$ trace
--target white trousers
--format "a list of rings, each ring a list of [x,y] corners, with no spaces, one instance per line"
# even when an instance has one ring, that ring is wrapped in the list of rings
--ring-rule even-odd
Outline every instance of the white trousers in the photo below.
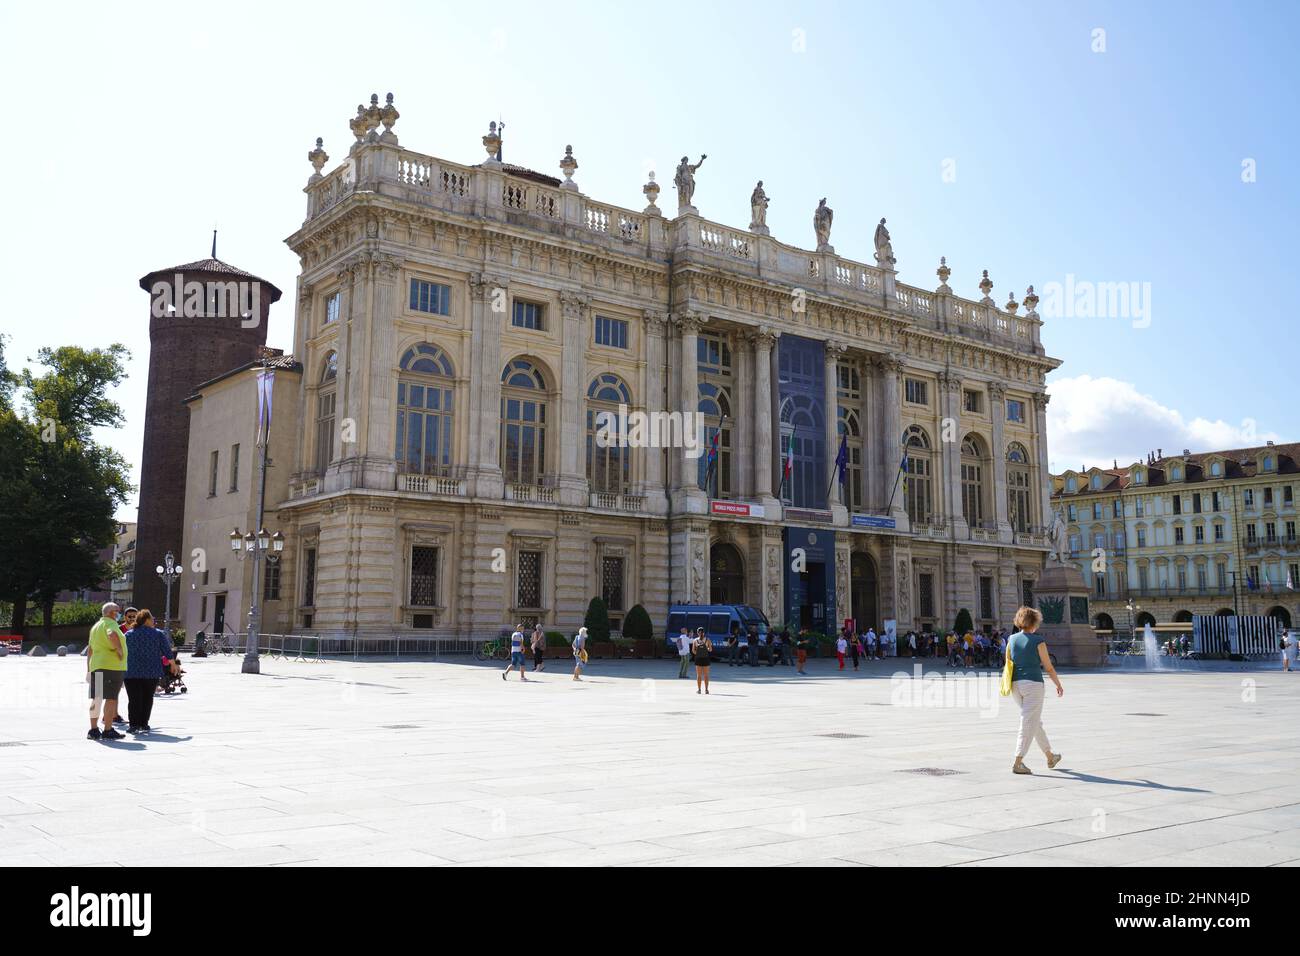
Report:
[[[1016,753],[1018,760],[1026,755],[1031,741],[1036,741],[1046,756],[1051,754],[1049,740],[1042,726],[1041,718],[1045,695],[1045,682],[1022,680],[1012,682],[1012,696],[1020,708],[1020,720]]]

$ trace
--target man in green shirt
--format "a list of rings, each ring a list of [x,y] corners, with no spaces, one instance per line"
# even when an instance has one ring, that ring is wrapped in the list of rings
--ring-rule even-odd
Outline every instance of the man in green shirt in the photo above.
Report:
[[[90,728],[86,739],[95,740],[121,740],[124,736],[113,728],[113,722],[117,716],[118,701],[127,667],[127,648],[125,638],[116,621],[119,605],[110,602],[103,605],[101,619],[90,629],[87,659],[90,703]],[[97,726],[102,706],[103,732]]]

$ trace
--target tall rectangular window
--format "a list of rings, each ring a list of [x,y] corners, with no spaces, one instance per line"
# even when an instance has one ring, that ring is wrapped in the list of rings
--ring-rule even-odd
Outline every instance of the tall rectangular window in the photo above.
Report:
[[[1224,526],[1221,524],[1216,524],[1214,530],[1214,540],[1221,543],[1224,539]]]
[[[963,394],[963,407],[966,412],[978,414],[982,408],[981,398],[983,393],[966,389]]]
[[[1218,564],[1216,567],[1216,580],[1217,586],[1220,591],[1226,590],[1227,586],[1227,569],[1225,564]]]
[[[281,569],[278,561],[272,562],[264,562],[263,575],[263,601],[280,600]]]
[[[921,619],[931,619],[935,617],[934,596],[934,575],[926,573],[918,575],[919,607]]]
[[[317,400],[316,441],[316,468],[318,473],[323,474],[331,463],[334,452],[336,389],[318,393]]]
[[[1243,503],[1245,508],[1250,509],[1254,509],[1254,494],[1253,489],[1243,489]]]
[[[1263,506],[1267,508],[1273,506],[1273,489],[1269,487],[1263,489]]]
[[[992,620],[994,616],[993,589],[993,578],[989,576],[981,576],[979,580],[980,600],[980,615],[982,620]]]
[[[414,546],[411,552],[411,560],[409,590],[409,605],[417,607],[432,607],[438,605],[438,548],[426,546]]]
[[[543,553],[536,551],[519,551],[518,556],[517,587],[517,607],[528,609],[541,609],[542,561]]]
[[[304,550],[303,591],[302,605],[306,607],[314,607],[316,580],[317,550],[313,547]]]
[[[1172,513],[1177,515],[1182,513],[1181,496],[1176,494],[1172,499],[1173,509]]]
[[[1022,605],[1026,607],[1033,607],[1034,593],[1032,579],[1022,579]]]
[[[236,492],[238,489],[238,476],[240,445],[237,443],[231,447],[231,456],[229,480],[229,492]]]
[[[596,315],[595,324],[595,344],[624,349],[628,348],[628,324],[625,320]]]
[[[1205,591],[1208,585],[1207,570],[1204,566],[1198,566],[1196,571],[1197,575],[1197,583],[1199,591]]]
[[[410,309],[431,314],[444,315],[449,315],[451,288],[446,285],[413,279],[410,283]]]
[[[341,306],[341,292],[335,292],[326,299],[325,306],[325,311],[324,324],[330,324],[336,322],[339,318]]]
[[[1146,546],[1147,540],[1145,528],[1137,528],[1137,547],[1141,548]]]
[[[215,497],[217,493],[217,488],[219,464],[219,451],[211,451],[210,456],[209,485],[208,497]]]
[[[1196,526],[1194,530],[1194,535],[1196,543],[1204,543],[1205,539],[1204,526]]]
[[[1023,423],[1025,420],[1025,402],[1017,400],[1007,400],[1006,405],[1006,420],[1012,422]]]
[[[928,405],[928,392],[927,383],[921,380],[910,378],[905,378],[905,398],[907,402],[920,405]]]
[[[538,331],[544,331],[544,307],[538,304],[524,301],[516,300],[513,305],[512,324],[517,327]]]
[[[602,597],[609,611],[624,611],[624,559],[620,557],[603,557],[602,562]]]
[[[1198,493],[1194,493],[1192,497],[1193,507],[1193,513],[1197,514],[1201,513],[1201,495]]]

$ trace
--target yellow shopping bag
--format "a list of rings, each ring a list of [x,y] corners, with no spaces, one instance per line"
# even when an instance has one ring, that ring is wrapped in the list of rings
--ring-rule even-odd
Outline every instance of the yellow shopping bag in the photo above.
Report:
[[[1014,665],[1008,648],[1006,659],[1000,682],[999,692],[1001,696],[1011,696],[1012,688]]]

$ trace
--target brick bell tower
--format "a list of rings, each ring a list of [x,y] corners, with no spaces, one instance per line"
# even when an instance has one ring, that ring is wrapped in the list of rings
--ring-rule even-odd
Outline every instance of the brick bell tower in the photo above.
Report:
[[[180,606],[180,595],[190,582],[190,557],[181,553],[187,476],[189,412],[183,401],[195,393],[200,384],[260,358],[260,350],[266,343],[270,306],[281,298],[281,291],[269,282],[216,258],[215,231],[211,258],[150,272],[138,282],[150,297],[150,352],[143,448],[140,470],[134,605],[150,608],[160,622],[165,611],[165,585],[153,571],[170,549],[184,573],[172,595],[173,616]]]

